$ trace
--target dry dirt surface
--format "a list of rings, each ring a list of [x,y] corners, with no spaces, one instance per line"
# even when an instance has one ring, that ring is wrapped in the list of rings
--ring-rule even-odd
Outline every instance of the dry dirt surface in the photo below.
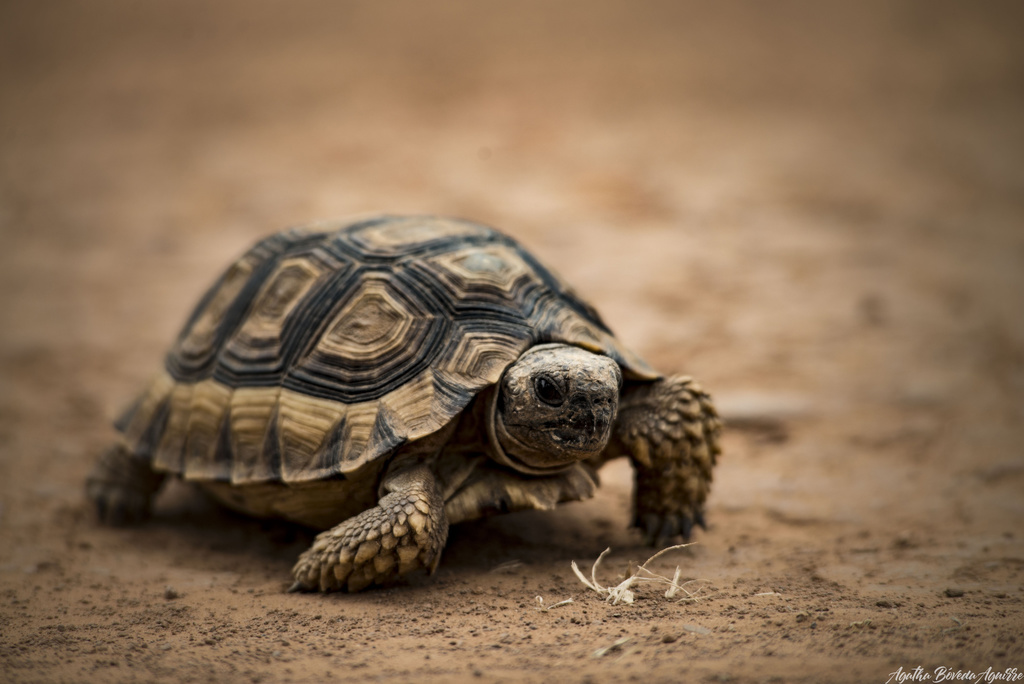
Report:
[[[1024,665],[1024,14],[1019,3],[632,3],[4,2],[0,9],[0,680],[6,682],[821,682],[940,681],[944,667],[980,682]],[[197,298],[220,270],[259,236],[309,220],[383,211],[467,216],[509,231],[556,268],[599,308],[619,336],[661,370],[692,372],[714,393],[729,424],[709,506],[709,530],[651,567],[694,580],[691,600],[667,599],[657,586],[640,586],[634,604],[611,605],[575,579],[569,562],[588,568],[605,547],[613,548],[598,576],[606,584],[649,553],[628,525],[629,466],[610,466],[598,499],[549,512],[512,515],[454,528],[438,573],[393,588],[354,595],[286,595],[291,564],[311,538],[309,531],[226,514],[180,483],[161,494],[151,521],[129,530],[100,527],[83,499],[83,478],[111,435],[110,420],[141,391]]]

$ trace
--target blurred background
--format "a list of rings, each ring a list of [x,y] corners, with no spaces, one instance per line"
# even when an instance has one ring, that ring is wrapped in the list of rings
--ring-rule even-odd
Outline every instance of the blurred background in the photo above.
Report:
[[[1009,287],[1020,266],[1024,62],[1016,3],[975,6],[941,2],[795,3],[395,3],[302,1],[293,3],[4,3],[0,25],[0,228],[4,236],[2,345],[8,355],[58,344],[72,359],[88,350],[137,363],[154,359],[217,270],[257,236],[312,219],[379,211],[453,214],[490,223],[519,236],[594,299],[618,331],[659,365],[700,365],[701,375],[739,383],[756,371],[782,383],[829,380],[840,353],[875,365],[867,384],[885,383],[895,346],[920,341],[867,335],[838,346],[862,322],[896,325],[924,334],[930,307],[946,307],[962,327],[982,304],[1002,313],[982,334],[1020,341],[1021,292]],[[927,354],[914,360],[933,367],[943,360]]]
[[[816,573],[840,581],[881,576],[939,582],[980,558],[1017,558],[997,576],[1020,591],[1024,412],[1024,9],[1016,2],[394,2],[5,2],[0,5],[0,476],[4,483],[0,531],[25,549],[48,534],[49,510],[80,503],[80,482],[93,455],[109,437],[106,425],[153,371],[197,298],[226,264],[261,235],[316,219],[377,212],[453,214],[497,226],[520,239],[593,301],[619,336],[661,370],[694,373],[716,396],[733,427],[710,507],[720,545],[743,533],[749,567],[798,547],[818,559]],[[914,566],[868,555],[840,559],[831,541],[849,534],[895,535],[918,554]]]

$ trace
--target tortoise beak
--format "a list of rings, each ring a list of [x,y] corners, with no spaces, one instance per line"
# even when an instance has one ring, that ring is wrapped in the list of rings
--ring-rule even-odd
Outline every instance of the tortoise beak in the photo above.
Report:
[[[565,416],[552,433],[553,439],[574,452],[586,452],[588,456],[603,449],[609,438],[613,416],[610,406],[604,402],[596,402],[589,396],[583,393],[577,393],[569,399]]]

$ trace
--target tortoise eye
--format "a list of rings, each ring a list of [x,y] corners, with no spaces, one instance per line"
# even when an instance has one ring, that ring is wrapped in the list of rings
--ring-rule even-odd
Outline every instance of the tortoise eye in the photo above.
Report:
[[[562,404],[564,400],[562,392],[552,379],[546,376],[539,376],[535,381],[535,390],[536,394],[541,401],[552,406],[558,406]]]

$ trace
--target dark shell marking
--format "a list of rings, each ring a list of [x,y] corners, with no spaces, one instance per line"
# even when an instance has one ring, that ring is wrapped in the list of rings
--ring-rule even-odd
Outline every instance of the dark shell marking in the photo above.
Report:
[[[276,481],[301,482],[343,476],[393,452],[399,445],[435,432],[466,407],[480,390],[495,383],[525,349],[540,343],[563,342],[608,355],[620,364],[628,378],[653,379],[658,374],[617,342],[593,309],[511,238],[475,223],[431,217],[381,217],[348,225],[324,224],[287,231],[264,239],[232,265],[201,300],[166,359],[166,370],[117,425],[131,451],[163,470],[191,479],[250,483]]]

